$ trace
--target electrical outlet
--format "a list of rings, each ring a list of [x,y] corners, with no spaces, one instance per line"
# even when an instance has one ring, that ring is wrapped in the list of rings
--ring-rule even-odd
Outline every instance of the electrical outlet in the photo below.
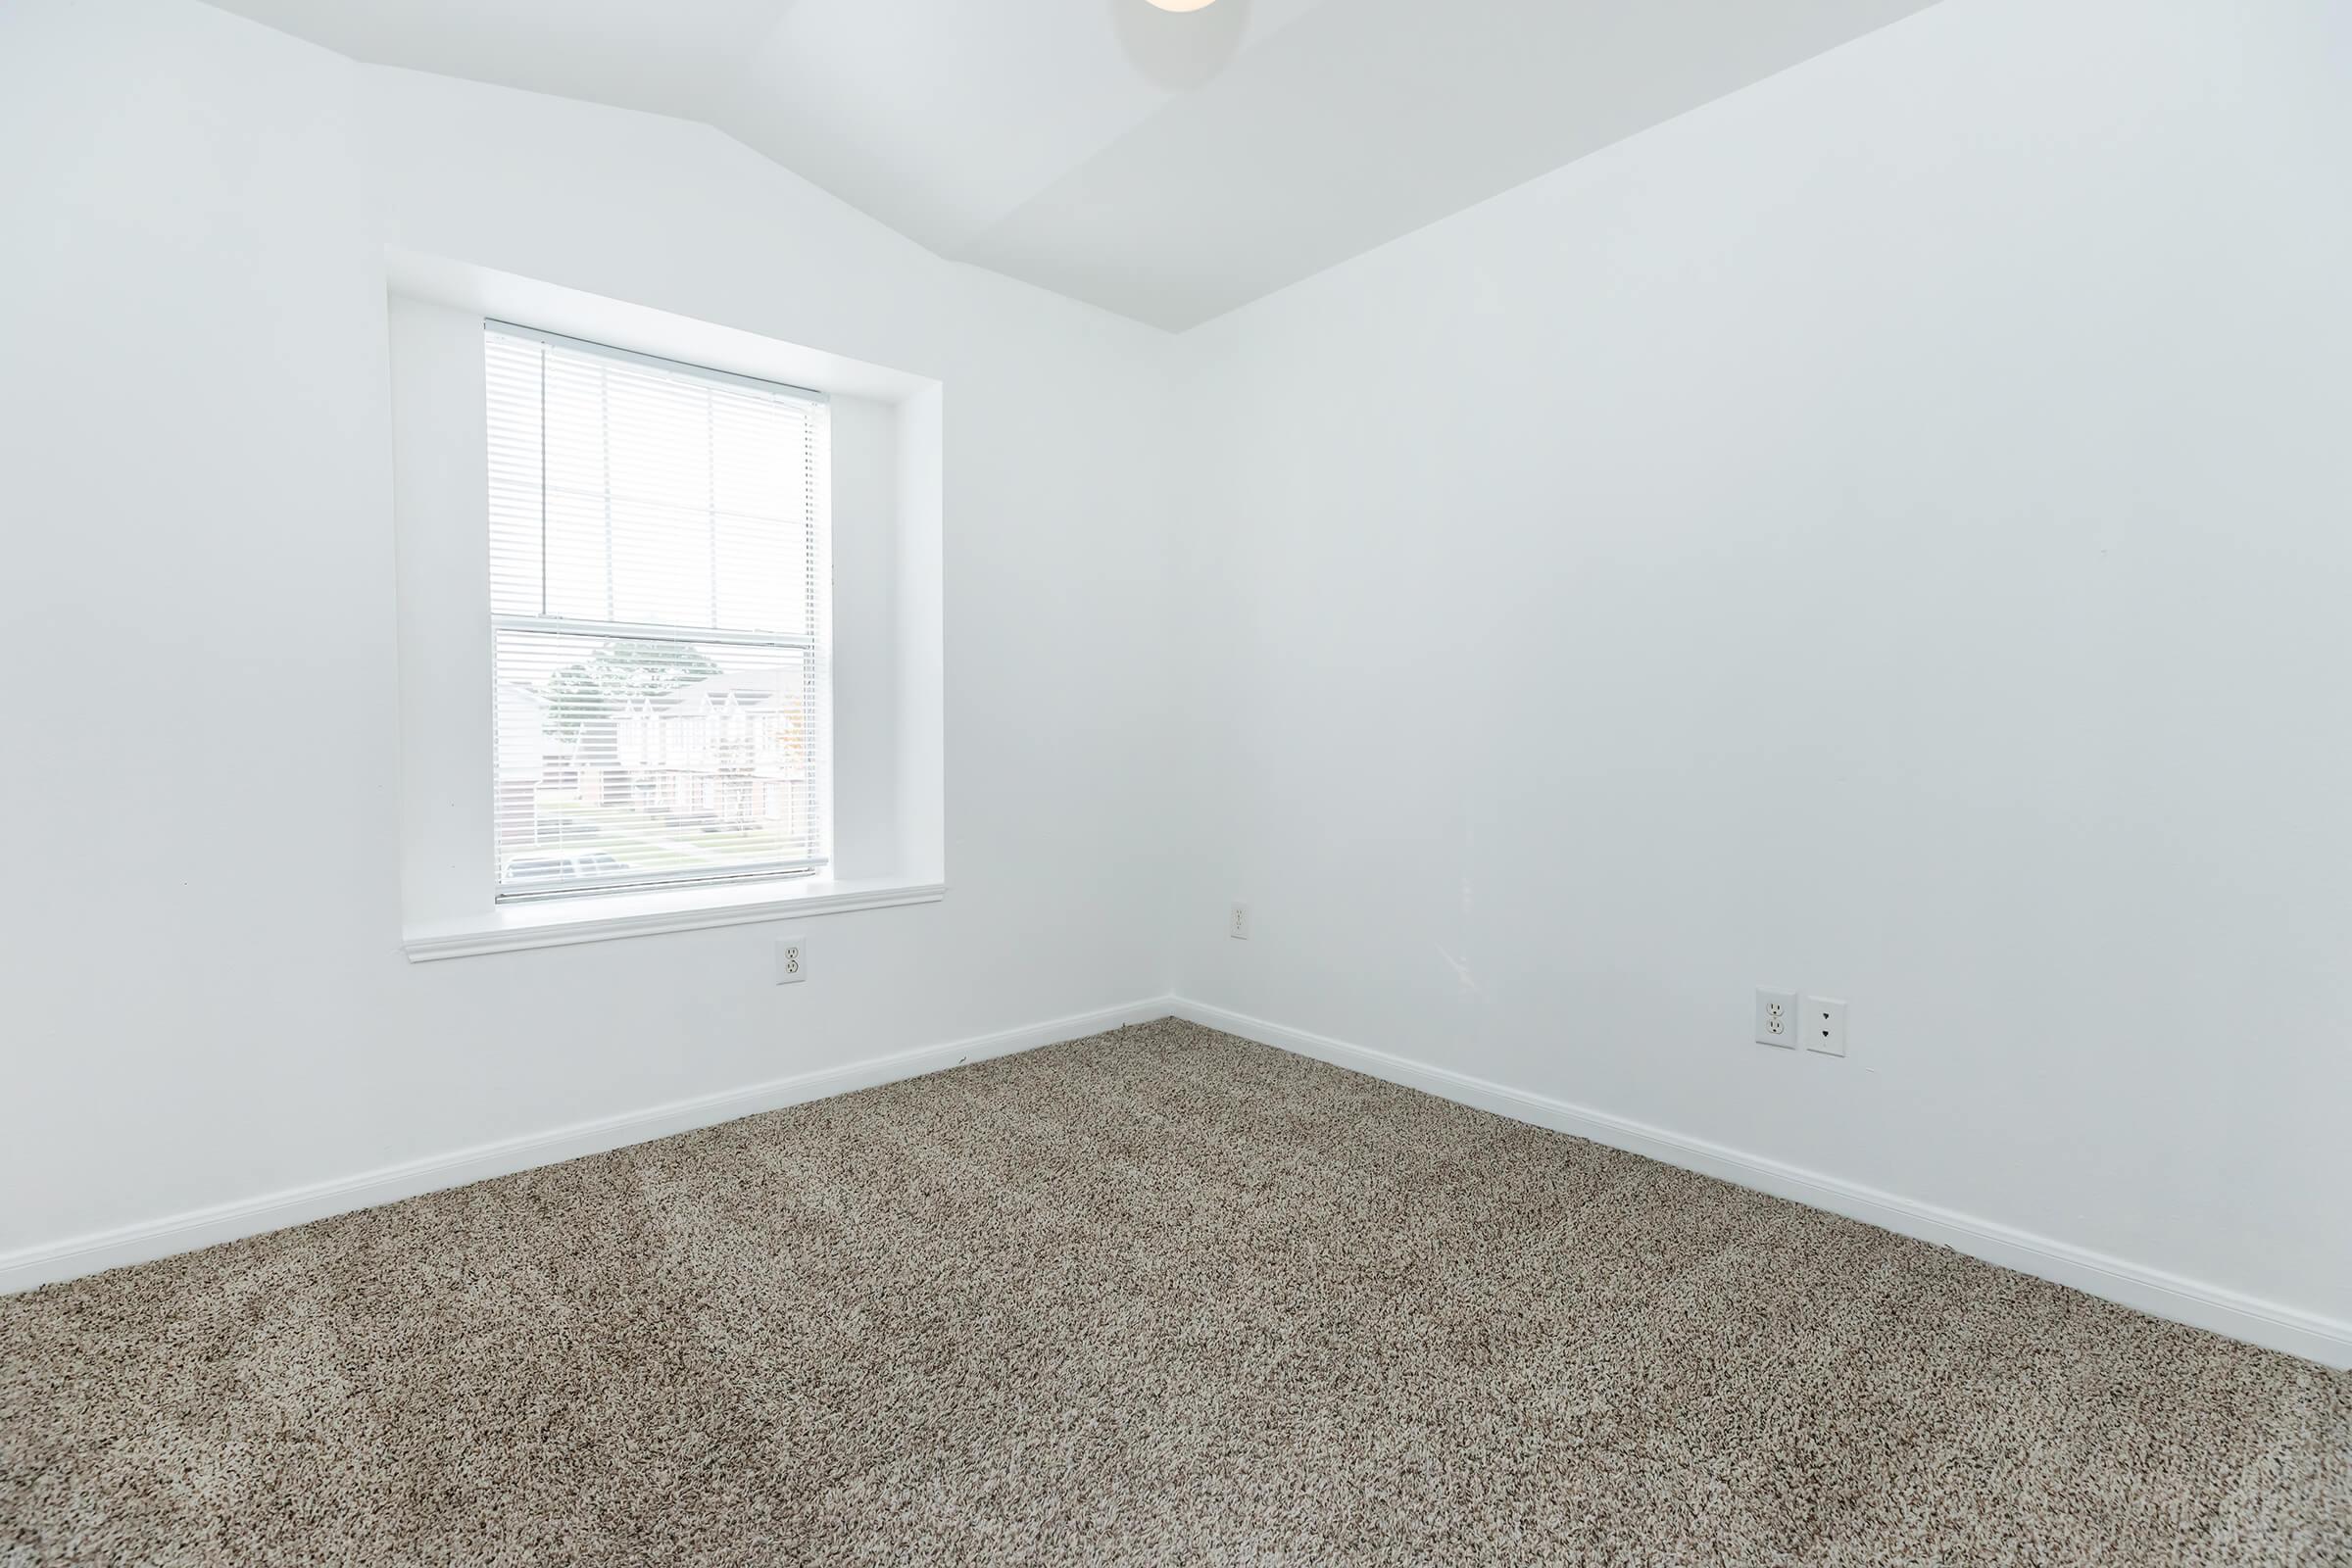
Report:
[[[1806,1045],[1811,1051],[1841,1057],[1847,1054],[1847,1003],[1842,1000],[1808,996],[1804,1001],[1802,1033]]]
[[[1797,996],[1794,992],[1760,988],[1755,991],[1754,1019],[1755,1043],[1788,1049],[1795,1048],[1799,1026]]]
[[[1236,903],[1231,906],[1228,930],[1229,937],[1238,940],[1249,940],[1250,935],[1250,909],[1248,904]]]
[[[789,938],[779,940],[775,946],[775,984],[798,984],[808,978],[808,956],[805,939]]]

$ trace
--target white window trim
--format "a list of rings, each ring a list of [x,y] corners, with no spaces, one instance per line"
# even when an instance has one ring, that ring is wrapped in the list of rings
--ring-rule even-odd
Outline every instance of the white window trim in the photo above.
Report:
[[[910,884],[880,878],[863,881],[803,880],[789,885],[773,881],[729,888],[699,884],[670,889],[500,906],[488,915],[416,925],[405,932],[404,951],[412,962],[761,922],[799,916],[942,902],[948,890],[946,883]]]
[[[713,566],[710,625],[658,625],[634,623],[611,616],[611,564],[608,561],[608,616],[600,620],[548,613],[544,486],[547,482],[545,382],[542,377],[541,457],[540,589],[537,612],[496,612],[490,617],[501,650],[509,633],[587,639],[634,638],[700,647],[723,646],[798,652],[808,694],[803,715],[812,730],[809,783],[817,806],[803,858],[791,862],[736,867],[705,876],[647,873],[603,881],[571,880],[551,885],[508,883],[498,872],[510,853],[493,844],[493,903],[532,903],[696,886],[722,888],[826,875],[832,860],[834,771],[832,748],[831,537],[829,393],[789,382],[761,378],[612,345],[486,315],[481,323],[486,341],[529,342],[570,363],[616,364],[659,372],[666,385],[736,387],[760,395],[762,402],[792,404],[802,427],[808,493],[805,494],[807,624],[792,633],[717,625],[716,573]],[[612,551],[611,474],[606,474],[607,553]],[[497,519],[489,516],[485,548],[495,550]]]
[[[941,902],[948,892],[945,852],[942,383],[916,374],[467,264],[392,249],[386,253],[390,295],[439,317],[410,339],[396,328],[393,361],[403,689],[401,947],[411,962]],[[889,814],[859,820],[855,860],[792,879],[603,892],[539,904],[499,904],[473,892],[466,799],[482,725],[468,709],[489,645],[477,630],[489,610],[487,563],[477,545],[483,463],[478,370],[453,381],[462,343],[478,343],[482,319],[528,320],[555,334],[828,394],[888,421],[880,493],[867,477],[857,527],[888,529],[897,564],[890,579],[858,579],[897,609],[885,709],[858,709],[895,740],[882,754],[858,752],[863,772],[888,781]],[[875,699],[871,663],[858,702]]]

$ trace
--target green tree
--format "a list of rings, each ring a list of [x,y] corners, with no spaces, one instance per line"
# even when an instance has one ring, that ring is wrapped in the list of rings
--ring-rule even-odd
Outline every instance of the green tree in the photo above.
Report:
[[[609,640],[587,658],[551,674],[544,689],[543,729],[565,745],[575,760],[611,761],[614,753],[615,720],[631,711],[640,711],[668,692],[720,673],[720,666],[691,644],[632,640]]]

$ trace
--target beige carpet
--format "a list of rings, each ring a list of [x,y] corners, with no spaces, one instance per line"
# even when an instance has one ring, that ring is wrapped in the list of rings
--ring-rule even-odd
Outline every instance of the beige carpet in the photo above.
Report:
[[[843,1098],[0,1300],[0,1564],[1568,1563],[2352,1563],[2352,1378],[2159,1321],[1873,1229],[1169,1020]]]

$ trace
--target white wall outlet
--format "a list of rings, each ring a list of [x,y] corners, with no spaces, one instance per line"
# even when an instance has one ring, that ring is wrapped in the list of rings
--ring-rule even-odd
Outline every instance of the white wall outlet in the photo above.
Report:
[[[775,984],[801,983],[808,977],[808,956],[806,939],[796,937],[780,939],[775,945]]]
[[[1759,988],[1755,992],[1754,1020],[1754,1040],[1759,1044],[1790,1049],[1796,1046],[1799,1026],[1797,994],[1793,992]]]
[[[1804,1001],[1802,1012],[1802,1035],[1808,1050],[1841,1057],[1847,1054],[1847,1004],[1844,1000],[1808,996]]]
[[[1227,934],[1235,940],[1249,940],[1250,935],[1250,921],[1249,905],[1243,903],[1234,903],[1231,907]]]

